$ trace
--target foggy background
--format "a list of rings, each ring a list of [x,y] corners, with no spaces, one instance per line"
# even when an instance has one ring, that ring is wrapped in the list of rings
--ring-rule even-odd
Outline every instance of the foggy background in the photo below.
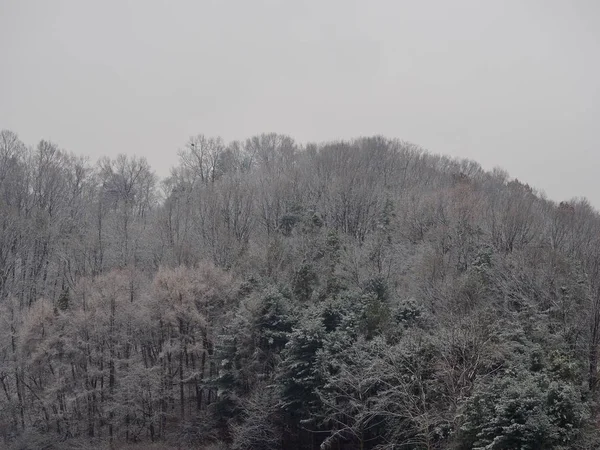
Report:
[[[528,0],[378,1],[120,1],[56,1],[0,0],[0,127],[15,131],[27,144],[34,145],[40,139],[50,139],[66,150],[96,158],[124,153],[146,156],[159,175],[166,177],[178,151],[192,134],[221,135],[225,140],[241,139],[264,132],[286,133],[302,143],[377,134],[409,140],[433,152],[474,159],[488,169],[498,166],[557,200],[583,195],[600,208],[600,182],[596,173],[600,161],[598,124],[600,117],[600,3],[593,1]]]

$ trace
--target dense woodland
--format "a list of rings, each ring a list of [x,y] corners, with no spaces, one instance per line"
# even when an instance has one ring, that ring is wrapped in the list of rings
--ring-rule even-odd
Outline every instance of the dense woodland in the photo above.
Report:
[[[487,172],[474,162],[432,155],[411,144],[379,137],[303,145],[284,135],[265,134],[235,143],[198,135],[180,150],[178,164],[167,179],[159,180],[145,159],[126,155],[89,162],[46,141],[28,147],[10,131],[0,133],[0,447],[10,449],[174,448],[267,449],[600,449],[598,360],[600,341],[600,216],[584,199],[554,202],[500,170]]]

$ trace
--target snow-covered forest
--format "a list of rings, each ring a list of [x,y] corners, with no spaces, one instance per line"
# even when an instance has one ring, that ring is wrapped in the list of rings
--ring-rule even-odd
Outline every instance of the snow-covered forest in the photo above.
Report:
[[[476,162],[433,155],[402,141],[377,137],[303,145],[284,135],[265,134],[235,143],[201,135],[189,139],[169,177],[160,181],[145,159],[128,155],[89,161],[44,140],[30,147],[8,130],[0,133],[0,448],[13,449],[350,449],[600,449],[598,360],[600,340],[600,215],[583,199],[553,202],[500,169],[487,173]]]

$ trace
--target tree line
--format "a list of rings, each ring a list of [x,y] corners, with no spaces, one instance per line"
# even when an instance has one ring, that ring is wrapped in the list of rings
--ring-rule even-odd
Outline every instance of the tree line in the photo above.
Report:
[[[22,143],[13,131],[0,131],[0,444],[8,449],[161,448],[266,449],[598,449],[598,350],[600,342],[600,216],[584,198],[556,203],[499,169],[484,171],[476,162],[433,155],[410,143],[378,136],[345,141],[299,144],[287,135],[264,134],[226,144],[220,137],[193,136],[179,152],[179,161],[167,178],[160,181],[144,158],[124,155],[91,162],[44,140],[33,148]]]

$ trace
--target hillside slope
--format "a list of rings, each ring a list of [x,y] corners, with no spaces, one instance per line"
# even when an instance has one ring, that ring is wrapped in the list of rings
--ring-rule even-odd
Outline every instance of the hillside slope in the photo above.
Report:
[[[311,449],[522,449],[598,448],[598,349],[600,342],[600,217],[584,199],[553,203],[500,170],[486,172],[476,163],[428,154],[411,144],[379,137],[301,146],[285,135],[265,134],[232,144],[200,135],[190,139],[170,177],[160,183],[144,159],[124,155],[92,164],[44,141],[28,149],[13,132],[3,131],[0,135],[0,438],[3,448],[112,448],[154,441],[156,448]]]

